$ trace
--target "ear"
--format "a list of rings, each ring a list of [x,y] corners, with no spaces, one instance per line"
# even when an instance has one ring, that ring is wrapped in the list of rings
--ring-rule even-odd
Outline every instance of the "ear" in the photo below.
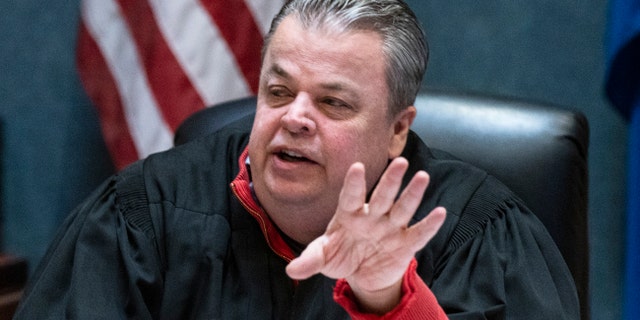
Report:
[[[395,116],[393,121],[392,128],[393,132],[392,133],[391,140],[389,146],[388,153],[389,159],[397,158],[401,154],[405,147],[409,130],[412,123],[416,116],[417,112],[416,108],[413,106],[409,106]]]

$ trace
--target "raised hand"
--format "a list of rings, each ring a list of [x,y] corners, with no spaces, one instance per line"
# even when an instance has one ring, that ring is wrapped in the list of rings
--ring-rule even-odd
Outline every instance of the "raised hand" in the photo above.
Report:
[[[305,279],[319,272],[331,278],[345,278],[351,287],[362,309],[369,312],[382,313],[389,311],[399,302],[402,278],[416,251],[420,250],[437,232],[445,219],[446,211],[442,206],[434,209],[426,218],[408,228],[408,223],[418,207],[429,182],[429,175],[423,171],[418,172],[395,201],[409,163],[403,158],[396,158],[390,163],[372,194],[369,203],[365,203],[366,197],[365,168],[361,163],[354,163],[346,174],[337,209],[324,234],[310,243],[300,256],[288,265],[287,272],[293,279]]]

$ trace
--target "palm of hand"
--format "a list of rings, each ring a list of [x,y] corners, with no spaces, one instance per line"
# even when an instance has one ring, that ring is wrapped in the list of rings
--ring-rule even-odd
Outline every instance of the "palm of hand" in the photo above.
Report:
[[[383,290],[399,283],[416,251],[423,247],[435,235],[445,218],[445,208],[435,208],[425,219],[408,228],[408,223],[418,207],[429,181],[429,176],[424,172],[418,172],[396,201],[403,176],[409,163],[401,157],[393,160],[381,178],[372,195],[369,203],[365,203],[366,193],[363,164],[355,163],[346,174],[337,210],[324,235],[311,242],[301,255],[289,264],[287,271],[292,278],[301,279],[320,273],[332,278],[346,278],[354,290],[367,293],[373,293]]]

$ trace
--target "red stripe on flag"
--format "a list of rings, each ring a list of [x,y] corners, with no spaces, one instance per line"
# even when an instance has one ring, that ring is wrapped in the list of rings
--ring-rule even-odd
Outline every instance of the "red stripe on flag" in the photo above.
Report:
[[[149,84],[157,103],[161,110],[165,120],[173,131],[192,113],[205,107],[205,105],[195,88],[168,46],[159,28],[151,7],[147,1],[133,0],[118,0],[125,18],[135,41],[140,58],[146,72]]]
[[[101,122],[101,127],[106,144],[116,168],[121,169],[138,159],[138,153],[127,126],[127,122],[123,110],[122,101],[113,77],[96,42],[89,33],[83,21],[81,21],[79,31],[77,49],[77,61],[80,78],[85,89],[98,111]]]
[[[202,5],[209,13],[218,27],[234,55],[237,62],[252,92],[257,94],[260,71],[261,51],[263,43],[263,37],[258,27],[250,10],[244,1],[234,0],[201,0]]]

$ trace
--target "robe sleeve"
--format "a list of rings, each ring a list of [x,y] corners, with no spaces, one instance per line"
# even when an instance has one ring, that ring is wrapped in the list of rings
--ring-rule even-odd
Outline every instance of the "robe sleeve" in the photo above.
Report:
[[[579,303],[575,286],[569,270],[553,240],[537,217],[524,206],[521,201],[514,196],[496,196],[494,185],[485,183],[477,192],[461,216],[457,228],[449,240],[447,252],[440,258],[430,287],[450,319],[580,319]]]
[[[30,281],[14,319],[149,319],[158,315],[153,312],[159,303],[162,286],[160,263],[153,235],[142,178],[132,173],[141,167],[136,164],[133,169],[104,183],[67,217]]]
[[[352,292],[347,281],[343,279],[338,280],[334,292],[334,300],[344,308],[348,312],[352,319],[359,320],[372,320],[383,319],[406,320],[446,320],[447,316],[439,305],[434,295],[419,276],[416,271],[417,262],[413,260],[404,275],[402,286],[402,297],[398,306],[386,314],[381,316],[363,313],[359,310]]]

